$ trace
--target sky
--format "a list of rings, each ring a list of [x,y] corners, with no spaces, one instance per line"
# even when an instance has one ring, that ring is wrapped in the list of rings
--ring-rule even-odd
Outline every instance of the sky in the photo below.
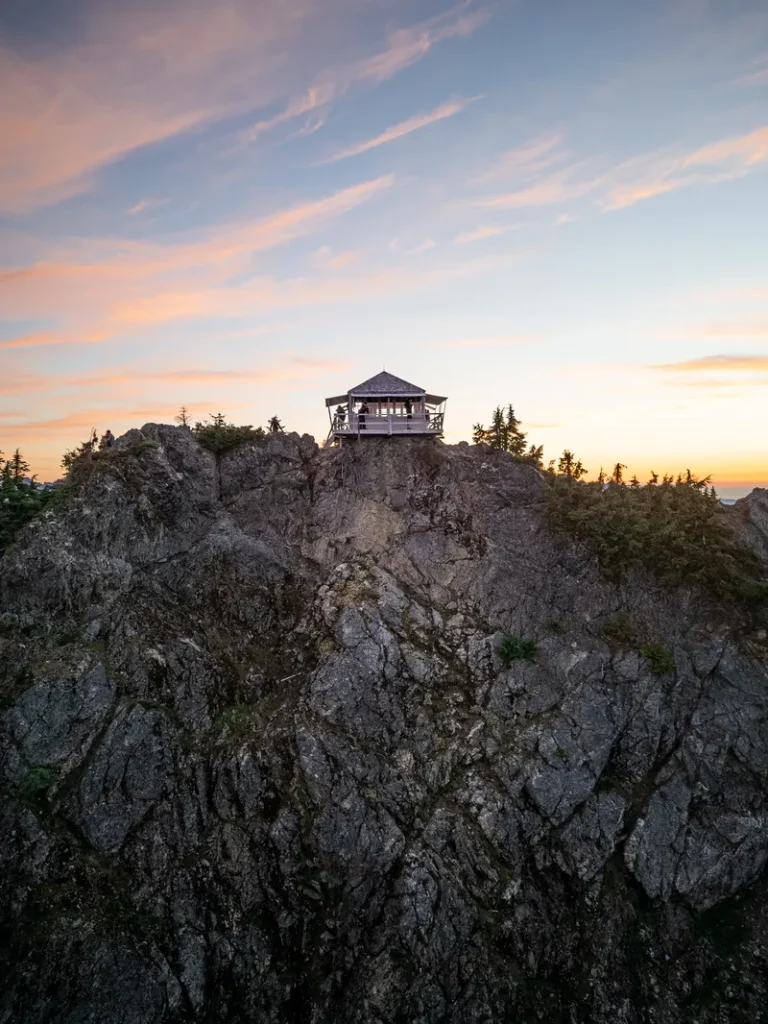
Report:
[[[323,439],[329,427],[324,402],[385,368],[433,393],[447,395],[446,441],[467,440],[498,404],[511,404],[547,460],[570,448],[594,475],[620,461],[639,475],[685,470],[712,476],[721,494],[734,496],[768,483],[768,8],[764,0],[501,0],[447,4],[432,0],[153,0],[5,0],[0,10],[0,450],[20,447],[42,480],[58,477],[60,456],[95,429],[117,433],[146,422],[171,422],[181,404],[198,420],[220,410],[235,422],[259,425],[276,413],[288,427]]]

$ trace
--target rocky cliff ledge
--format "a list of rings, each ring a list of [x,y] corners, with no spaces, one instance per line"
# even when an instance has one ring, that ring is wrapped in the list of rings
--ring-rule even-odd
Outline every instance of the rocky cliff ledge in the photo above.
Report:
[[[688,592],[666,592],[647,579],[609,586],[588,553],[553,538],[545,526],[543,476],[498,451],[396,439],[319,453],[311,437],[276,436],[216,460],[183,428],[147,425],[88,466],[75,497],[28,528],[0,563],[0,661],[2,809],[0,827],[0,1023],[5,1024],[155,1024],[186,1021],[273,1024],[425,1024],[754,1022],[768,1019],[768,804],[768,650],[764,630]],[[768,548],[764,492],[729,512],[764,555]],[[534,641],[537,655],[503,664],[498,650],[508,635]],[[674,653],[674,668],[652,663],[633,636]]]

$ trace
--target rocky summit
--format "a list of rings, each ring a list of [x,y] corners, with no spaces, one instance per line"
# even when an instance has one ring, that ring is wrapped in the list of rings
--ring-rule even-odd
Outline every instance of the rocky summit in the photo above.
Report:
[[[546,525],[546,476],[499,450],[396,438],[319,451],[311,437],[276,434],[223,455],[211,454],[185,429],[147,424],[82,466],[71,494],[28,526],[0,561],[0,817],[0,1023],[7,1024],[156,1024],[187,1021],[268,1024],[724,1023],[768,1021],[768,647],[764,625],[691,590],[666,590],[649,577],[608,584],[590,552],[553,535]],[[768,493],[757,491],[724,513],[764,559],[768,557]]]

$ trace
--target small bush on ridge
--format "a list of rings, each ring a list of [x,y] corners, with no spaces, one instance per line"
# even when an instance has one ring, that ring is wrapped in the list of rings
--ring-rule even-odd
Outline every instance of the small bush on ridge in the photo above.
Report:
[[[675,661],[672,653],[668,648],[657,644],[644,646],[639,653],[649,661],[653,674],[658,675],[663,675],[675,672]]]
[[[534,660],[537,653],[537,645],[533,641],[510,635],[504,638],[499,647],[499,655],[505,667],[509,667],[513,661],[520,660]]]

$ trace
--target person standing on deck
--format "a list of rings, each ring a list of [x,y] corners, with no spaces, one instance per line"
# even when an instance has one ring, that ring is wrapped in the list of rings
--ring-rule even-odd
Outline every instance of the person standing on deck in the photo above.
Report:
[[[366,415],[369,411],[368,406],[365,400],[361,404],[358,411],[358,421],[359,429],[366,429]]]

